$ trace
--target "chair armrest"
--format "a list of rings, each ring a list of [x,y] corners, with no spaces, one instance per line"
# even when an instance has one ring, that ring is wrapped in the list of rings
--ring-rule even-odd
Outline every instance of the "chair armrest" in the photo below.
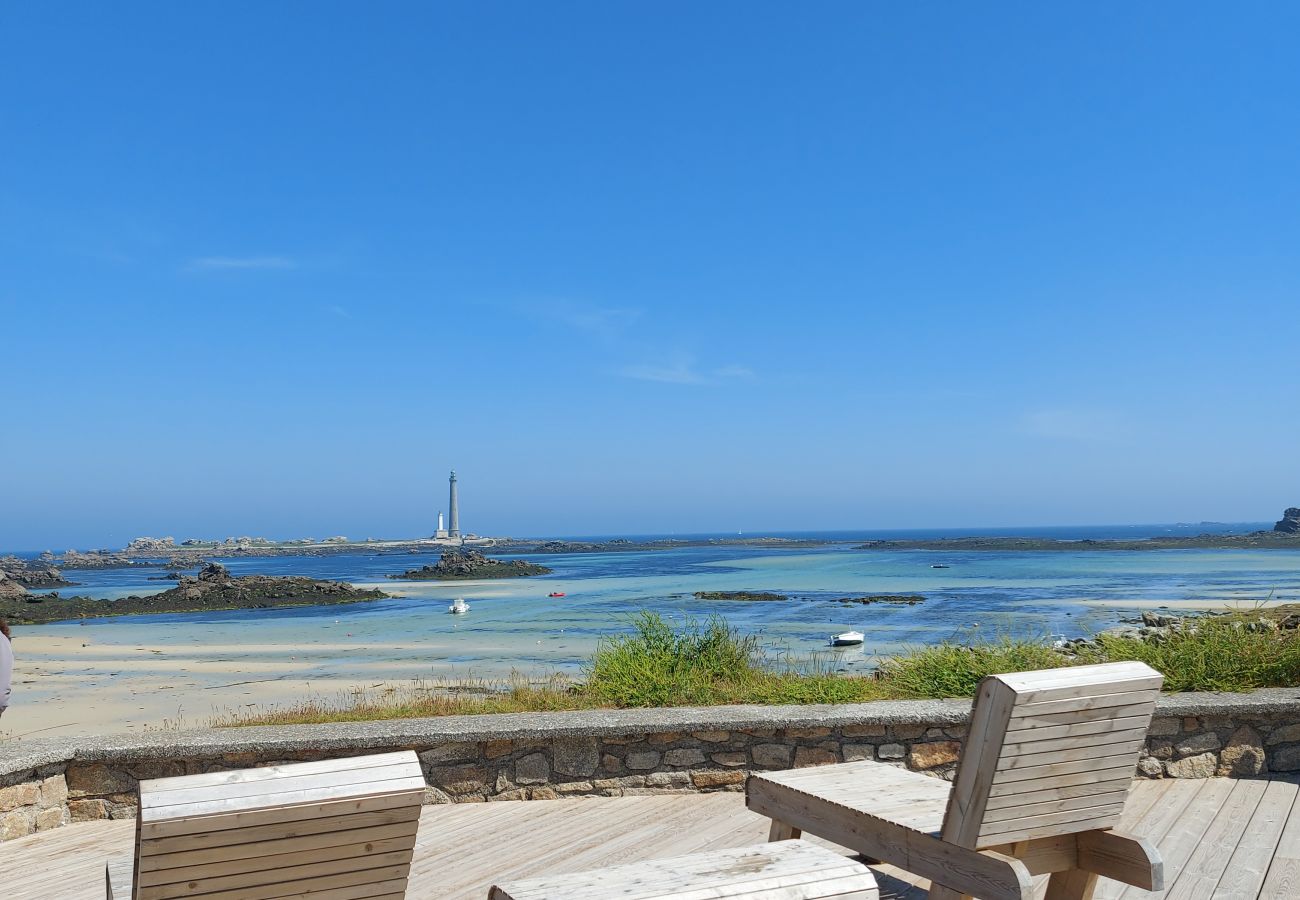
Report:
[[[1076,837],[1078,868],[1149,891],[1159,891],[1164,889],[1163,862],[1158,851],[1148,839],[1112,830],[1096,830],[1079,833]]]

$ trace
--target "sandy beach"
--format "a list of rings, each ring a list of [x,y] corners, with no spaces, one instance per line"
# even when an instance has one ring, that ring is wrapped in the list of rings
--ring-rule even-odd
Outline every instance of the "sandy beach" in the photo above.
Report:
[[[88,637],[34,636],[25,639],[19,629],[15,634],[16,656],[12,704],[0,721],[0,739],[105,732],[136,732],[150,729],[202,727],[219,714],[251,705],[274,705],[317,695],[331,697],[354,688],[381,686],[387,678],[403,680],[415,677],[409,662],[366,662],[360,671],[354,666],[347,677],[320,677],[319,670],[323,655],[333,657],[357,648],[344,644],[312,645],[310,653],[289,645],[251,645],[143,644],[97,643]],[[411,648],[397,645],[385,648],[366,645],[370,653],[389,650],[396,654]]]

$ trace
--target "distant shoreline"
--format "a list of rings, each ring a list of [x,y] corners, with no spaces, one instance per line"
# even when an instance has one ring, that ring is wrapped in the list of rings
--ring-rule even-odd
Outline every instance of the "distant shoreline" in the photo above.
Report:
[[[938,550],[971,552],[990,551],[1037,551],[1054,552],[1103,551],[1147,551],[1179,549],[1259,549],[1300,550],[1300,535],[1271,531],[1259,531],[1246,534],[1206,534],[1194,536],[1155,537],[1135,540],[1109,539],[1089,539],[1069,540],[1023,537],[969,537],[926,540],[905,540],[893,539],[868,541],[856,545],[858,550]]]

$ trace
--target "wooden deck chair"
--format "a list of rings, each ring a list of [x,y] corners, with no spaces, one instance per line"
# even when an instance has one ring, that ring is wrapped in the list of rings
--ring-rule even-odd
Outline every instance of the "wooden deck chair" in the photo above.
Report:
[[[610,867],[593,871],[522,880],[495,885],[489,891],[489,900],[664,900],[716,900],[878,900],[879,894],[871,869],[837,852],[800,840],[785,841]]]
[[[1090,899],[1099,874],[1147,890],[1161,890],[1163,878],[1161,859],[1148,841],[1114,831],[1132,783],[1162,681],[1160,674],[1142,663],[1112,663],[987,677],[981,681],[954,783],[871,761],[752,775],[746,786],[747,807],[772,819],[772,840],[787,839],[808,832],[933,881],[931,900],[977,897],[983,900],[1030,900],[1033,875],[1050,873],[1047,900]]]
[[[405,896],[425,785],[417,755],[410,751],[143,781],[139,787],[140,810],[137,818],[135,859],[108,863],[107,900],[169,900],[198,897],[202,900],[258,900],[309,896],[315,900],[396,900]]]

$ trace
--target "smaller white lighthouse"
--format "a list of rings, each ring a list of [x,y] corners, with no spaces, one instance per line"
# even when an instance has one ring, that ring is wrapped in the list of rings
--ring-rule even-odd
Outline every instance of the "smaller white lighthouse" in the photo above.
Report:
[[[442,511],[438,511],[437,526],[435,534],[435,539],[445,539],[449,537],[449,534],[444,522],[444,516]]]

